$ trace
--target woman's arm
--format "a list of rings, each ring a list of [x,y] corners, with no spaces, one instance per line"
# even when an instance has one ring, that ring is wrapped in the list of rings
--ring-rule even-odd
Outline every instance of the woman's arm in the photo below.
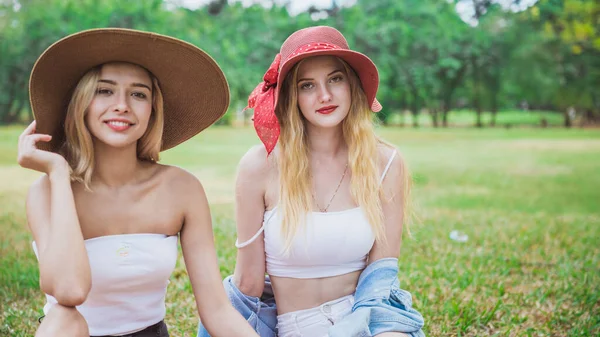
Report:
[[[265,209],[266,178],[268,174],[269,164],[265,148],[261,145],[254,147],[248,151],[239,163],[235,194],[236,198],[236,223],[238,244],[245,242],[254,236],[260,229],[262,225]],[[235,270],[233,280],[240,291],[249,296],[260,297],[263,291],[265,278],[265,265],[264,234],[260,234],[253,242],[242,248],[238,249]]]
[[[173,182],[179,193],[180,199],[184,206],[184,223],[180,234],[180,238],[186,267],[194,293],[199,314],[203,324],[211,336],[258,336],[242,316],[232,306],[225,292],[220,275],[214,243],[210,212],[207,199],[203,188],[199,181],[192,175],[181,170]]]
[[[398,258],[400,251],[402,240],[402,234],[406,208],[406,193],[410,188],[410,184],[408,172],[403,159],[397,152],[382,183],[382,189],[383,193],[381,197],[386,243],[384,244],[375,243],[369,255],[369,263],[373,262],[380,259],[389,257]],[[393,152],[398,150],[388,147],[381,147],[379,152],[381,160],[380,165],[383,170]]]
[[[70,180],[68,164],[63,157],[55,153],[39,150],[35,146],[36,141],[49,141],[51,136],[35,134],[35,121],[23,133],[19,139],[19,147],[18,162],[23,167],[39,171],[47,174],[33,184],[29,190],[26,206],[28,223],[37,246],[40,274],[40,286],[44,292],[55,297],[59,304],[71,307],[79,305],[84,302],[91,287],[91,273],[87,253],[78,219]]]

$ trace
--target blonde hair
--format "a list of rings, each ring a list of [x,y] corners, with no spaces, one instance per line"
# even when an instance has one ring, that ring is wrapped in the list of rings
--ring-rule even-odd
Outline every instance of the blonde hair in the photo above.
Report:
[[[83,183],[86,189],[91,190],[90,185],[95,163],[93,142],[92,137],[85,123],[85,115],[96,93],[102,65],[93,68],[83,75],[77,84],[70,99],[64,124],[64,128],[66,139],[60,151],[67,160],[71,168],[71,180]],[[137,141],[137,157],[141,160],[155,162],[159,161],[159,154],[162,144],[162,136],[164,124],[163,96],[157,79],[148,70],[152,83],[152,111],[145,134]]]
[[[294,237],[305,221],[306,213],[311,211],[313,205],[311,189],[312,185],[309,162],[309,151],[306,126],[307,122],[298,108],[297,90],[298,70],[302,60],[291,69],[282,85],[278,104],[275,111],[281,127],[277,159],[279,174],[279,209],[282,215],[282,225],[281,232],[285,243],[284,250],[289,253]],[[386,244],[382,205],[381,200],[383,195],[379,180],[378,157],[372,154],[378,153],[378,144],[391,145],[375,135],[373,120],[373,115],[358,77],[354,71],[344,60],[335,57],[342,63],[349,82],[351,93],[351,105],[348,115],[342,122],[343,136],[348,148],[348,167],[352,173],[350,185],[351,197],[365,213],[378,243]],[[402,161],[402,199],[403,219],[407,218],[405,209],[410,191],[410,177]]]

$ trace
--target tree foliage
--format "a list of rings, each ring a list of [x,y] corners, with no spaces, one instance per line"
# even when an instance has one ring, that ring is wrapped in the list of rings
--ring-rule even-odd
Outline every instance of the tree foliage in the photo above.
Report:
[[[565,112],[565,125],[571,125],[566,109],[573,108],[591,121],[600,119],[600,34],[600,6],[593,0],[541,0],[523,12],[510,12],[492,0],[405,0],[359,0],[351,7],[337,7],[335,0],[332,7],[323,9],[312,7],[305,12],[291,17],[286,7],[273,2],[271,6],[255,5],[246,8],[238,1],[217,0],[195,10],[174,6],[175,1],[149,0],[107,0],[100,3],[93,0],[0,0],[0,124],[13,123],[30,119],[27,89],[29,74],[36,59],[44,49],[60,38],[80,30],[99,27],[126,27],[152,31],[173,36],[193,43],[209,53],[224,69],[230,85],[232,101],[229,117],[244,108],[248,94],[259,81],[287,36],[297,29],[313,25],[331,25],[343,31],[353,48],[366,54],[374,60],[380,72],[381,83],[378,97],[385,109],[378,116],[385,124],[394,113],[409,111],[416,116],[422,111],[428,111],[434,125],[447,125],[448,115],[453,108],[471,108],[478,114],[477,124],[481,126],[481,114],[519,106],[526,102],[529,107],[549,109]],[[465,22],[456,11],[456,4],[466,1],[472,5],[476,25],[471,21]]]

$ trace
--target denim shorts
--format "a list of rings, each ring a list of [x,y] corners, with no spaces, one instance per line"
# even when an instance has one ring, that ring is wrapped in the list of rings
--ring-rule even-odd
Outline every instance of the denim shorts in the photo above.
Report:
[[[278,337],[327,337],[329,328],[351,313],[354,302],[354,295],[348,295],[313,308],[286,313],[277,316]]]

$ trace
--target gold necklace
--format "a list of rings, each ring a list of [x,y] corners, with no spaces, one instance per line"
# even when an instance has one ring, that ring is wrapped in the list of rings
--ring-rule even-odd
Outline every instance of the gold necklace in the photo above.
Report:
[[[347,171],[348,167],[348,163],[346,163],[344,171],[340,180],[329,202],[325,208],[321,208],[318,203],[314,193],[313,191],[313,195],[312,195],[316,205],[320,212],[326,213],[338,191],[343,181]]]

